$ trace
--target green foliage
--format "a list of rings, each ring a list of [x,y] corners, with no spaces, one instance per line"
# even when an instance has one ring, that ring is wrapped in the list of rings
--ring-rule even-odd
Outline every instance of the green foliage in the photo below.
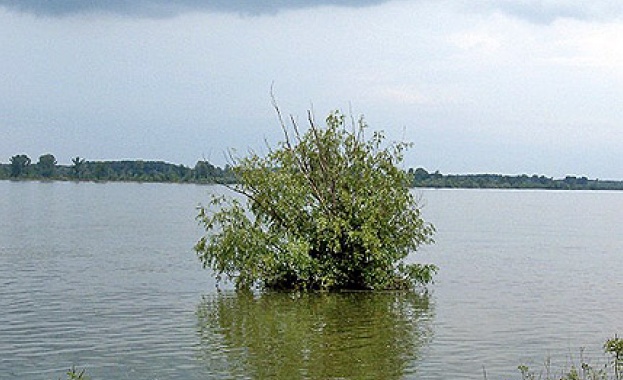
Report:
[[[80,371],[74,367],[73,366],[66,372],[67,378],[65,379],[70,380],[90,380],[91,378],[85,374],[86,370],[84,369]]]
[[[618,380],[623,378],[623,339],[619,338],[615,334],[615,337],[607,340],[604,345],[604,349],[606,353],[611,354],[613,358],[613,366],[615,374],[615,378]]]
[[[310,117],[308,130],[302,134],[294,122],[290,133],[282,122],[285,140],[263,158],[254,153],[238,161],[233,169],[239,183],[231,188],[246,197],[246,203],[215,196],[208,208],[201,208],[198,216],[208,233],[194,247],[204,266],[212,268],[219,278],[234,280],[238,288],[248,288],[257,284],[268,289],[377,289],[402,288],[430,282],[436,267],[432,265],[404,264],[404,259],[422,243],[430,243],[435,228],[422,220],[416,201],[409,191],[407,174],[398,167],[408,143],[397,143],[384,147],[384,134],[375,131],[369,139],[365,139],[366,125],[362,118],[350,132],[345,126],[345,116],[336,111],[327,116],[325,128],[318,128]]]
[[[55,172],[57,162],[55,157],[51,154],[45,154],[40,156],[37,164],[37,168],[39,175],[45,178],[49,178],[53,176]]]
[[[95,180],[104,180],[108,179],[111,173],[106,162],[95,162],[93,166],[92,172]]]
[[[26,174],[27,170],[31,163],[31,159],[25,154],[21,154],[19,155],[15,155],[10,158],[10,177],[16,178]]]
[[[85,369],[81,370],[83,371],[79,371],[74,367],[73,367],[67,372],[68,378],[68,380],[89,380],[90,378],[89,376],[85,375]]]
[[[71,165],[59,165],[53,154],[47,154],[40,156],[39,161],[36,165],[32,165],[29,157],[23,154],[11,157],[9,164],[0,164],[0,179],[13,178],[36,180],[70,180],[107,181],[163,182],[217,183],[230,183],[234,181],[234,177],[229,167],[221,168],[204,161],[200,161],[195,169],[180,165],[159,161],[126,160],[120,161],[88,161],[78,156],[71,159]]]
[[[217,176],[217,168],[206,161],[198,161],[195,166],[194,171],[195,180],[199,181],[208,180],[213,177]]]
[[[231,184],[237,181],[230,167],[226,165],[222,168],[203,160],[197,162],[194,168],[158,161],[127,160],[119,161],[87,161],[83,158],[77,157],[71,159],[72,165],[49,164],[56,161],[51,153],[41,156],[37,165],[32,165],[29,157],[23,154],[11,157],[8,164],[0,163],[0,179],[16,178],[34,180],[68,180],[125,181],[152,182],[183,182],[207,184],[222,183]],[[422,168],[409,168],[408,172],[409,184],[414,187],[449,188],[503,188],[526,189],[589,190],[623,190],[623,181],[591,179],[584,177],[567,176],[562,179],[534,175],[530,176],[526,175],[511,176],[495,174],[445,175],[438,171],[431,173]]]
[[[604,181],[597,179],[589,179],[586,177],[567,176],[563,179],[554,179],[550,177],[540,176],[535,175],[529,176],[525,174],[514,176],[495,174],[476,174],[460,175],[452,174],[444,175],[437,171],[430,173],[426,170],[422,168],[415,169],[411,168],[408,171],[411,185],[415,187],[448,188],[492,188],[535,189],[580,190],[623,190],[623,182],[619,181]]]
[[[72,164],[71,169],[72,177],[75,179],[80,179],[82,175],[84,169],[85,159],[78,156],[76,156],[76,157],[72,159]]]

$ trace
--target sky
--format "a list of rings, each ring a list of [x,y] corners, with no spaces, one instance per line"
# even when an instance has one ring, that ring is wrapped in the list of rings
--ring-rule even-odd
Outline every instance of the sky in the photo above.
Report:
[[[75,155],[91,160],[143,159],[158,160],[191,166],[204,158],[218,165],[226,164],[228,149],[240,157],[250,150],[262,153],[282,139],[280,124],[271,104],[271,89],[282,112],[304,125],[309,108],[319,124],[335,108],[355,117],[363,114],[371,130],[383,130],[389,141],[411,141],[414,145],[406,154],[404,166],[448,173],[486,173],[544,175],[557,178],[572,175],[603,179],[623,179],[623,3],[619,1],[533,0],[360,0],[287,1],[199,0],[0,0],[0,162],[7,163],[12,155],[25,153],[35,162],[41,154],[53,153],[61,164],[68,164]]]

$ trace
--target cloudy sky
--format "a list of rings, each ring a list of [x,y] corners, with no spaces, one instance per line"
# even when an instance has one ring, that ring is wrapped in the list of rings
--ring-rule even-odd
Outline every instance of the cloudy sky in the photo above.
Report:
[[[623,5],[620,1],[530,0],[369,0],[271,1],[213,0],[89,0],[0,0],[0,162],[7,162],[12,155],[25,152],[35,161],[42,153],[53,153],[61,164],[78,155],[90,160],[111,159],[161,160],[189,165],[204,157],[222,166],[227,148],[262,151],[266,140],[274,144],[281,134],[270,102],[271,84],[282,110],[304,121],[309,107],[320,121],[331,108],[364,115],[372,129],[383,129],[391,140],[411,140],[416,146],[408,153],[406,166],[451,173],[543,174],[549,176],[582,175],[604,179],[623,179]]]

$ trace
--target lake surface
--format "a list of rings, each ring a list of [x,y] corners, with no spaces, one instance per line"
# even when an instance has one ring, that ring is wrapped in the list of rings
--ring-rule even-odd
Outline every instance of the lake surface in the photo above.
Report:
[[[226,287],[218,291],[209,271],[202,269],[191,248],[202,232],[194,219],[196,206],[218,187],[168,184],[0,182],[0,379],[59,379],[72,364],[85,369],[95,379],[451,379],[483,379],[483,367],[489,379],[520,378],[516,365],[527,364],[538,369],[548,356],[561,367],[578,358],[581,346],[594,362],[605,363],[601,347],[606,338],[623,333],[623,225],[623,193],[490,190],[415,190],[422,198],[424,217],[437,226],[436,244],[424,248],[411,259],[438,264],[441,269],[428,294],[399,293],[283,294],[236,294]]]

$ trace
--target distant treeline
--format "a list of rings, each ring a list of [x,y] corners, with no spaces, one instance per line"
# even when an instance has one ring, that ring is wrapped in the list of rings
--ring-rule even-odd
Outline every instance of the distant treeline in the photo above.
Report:
[[[234,182],[234,176],[228,164],[223,169],[206,161],[198,161],[193,168],[159,161],[128,160],[118,161],[89,161],[80,157],[72,158],[72,165],[59,165],[53,154],[41,155],[35,164],[26,154],[21,154],[10,157],[8,164],[0,164],[0,179],[64,180],[89,181],[114,181],[196,183],[229,183]]]
[[[25,153],[10,157],[8,165],[0,163],[0,179],[100,181],[164,182],[179,183],[235,183],[236,179],[229,164],[222,168],[202,160],[197,162],[193,168],[160,161],[126,160],[118,161],[89,161],[80,157],[72,158],[72,165],[59,165],[54,155],[50,154],[41,155],[35,164]],[[606,181],[584,177],[568,176],[562,179],[533,175],[519,175],[513,176],[494,174],[446,175],[436,172],[430,173],[422,168],[409,168],[408,172],[412,187],[451,188],[488,188],[533,189],[592,190],[623,190],[623,181]]]
[[[411,179],[411,186],[416,187],[449,188],[477,188],[542,189],[581,190],[623,190],[623,181],[605,181],[597,179],[589,179],[585,177],[567,176],[561,179],[556,179],[549,177],[534,175],[530,176],[526,175],[518,175],[514,176],[494,174],[447,175],[443,175],[437,171],[430,173],[422,168],[413,169],[411,167],[408,171]]]

